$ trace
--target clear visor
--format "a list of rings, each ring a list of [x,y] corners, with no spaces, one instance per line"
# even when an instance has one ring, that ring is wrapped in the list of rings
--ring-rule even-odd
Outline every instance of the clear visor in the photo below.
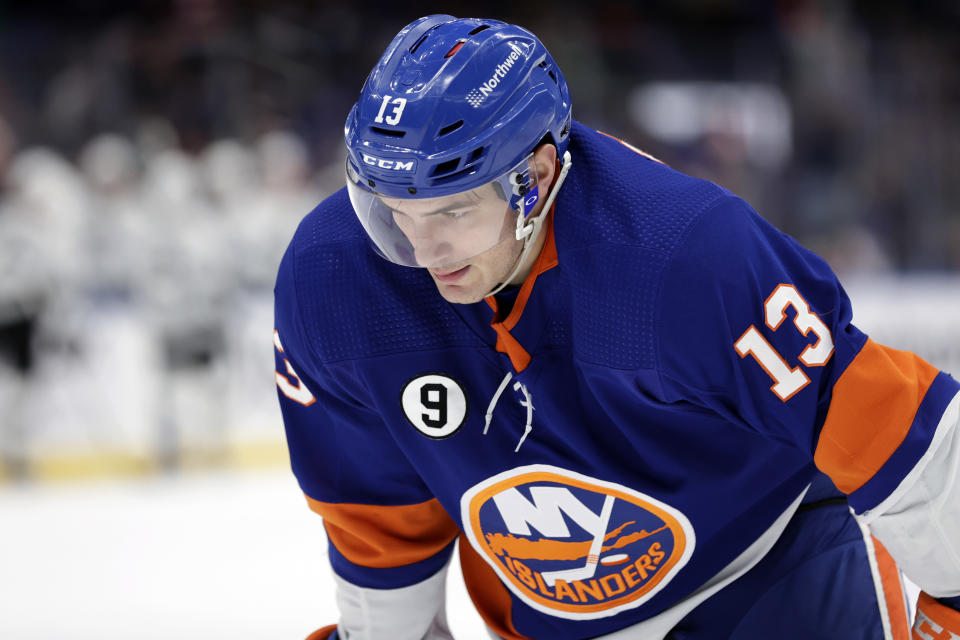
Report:
[[[532,152],[525,159],[493,181],[474,189],[445,196],[428,198],[401,198],[377,194],[354,169],[348,157],[346,166],[347,184],[350,200],[363,226],[381,255],[398,265],[439,268],[465,263],[505,241],[520,238],[524,219],[539,199],[535,166]]]

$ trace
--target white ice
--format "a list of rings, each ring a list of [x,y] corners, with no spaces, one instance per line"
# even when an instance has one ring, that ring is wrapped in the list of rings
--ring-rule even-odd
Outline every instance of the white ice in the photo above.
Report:
[[[300,640],[313,630],[337,620],[321,519],[311,512],[289,471],[193,474],[133,481],[91,482],[73,485],[0,486],[0,637],[4,640],[201,640]],[[448,612],[452,631],[458,640],[489,639],[462,586],[460,570],[455,561],[448,580]]]

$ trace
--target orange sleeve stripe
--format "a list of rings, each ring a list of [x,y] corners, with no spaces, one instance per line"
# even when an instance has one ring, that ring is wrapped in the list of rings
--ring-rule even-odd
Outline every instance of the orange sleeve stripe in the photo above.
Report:
[[[948,638],[960,636],[960,612],[953,609],[939,602],[925,592],[921,592],[918,601],[918,613],[913,634],[914,638]],[[930,627],[930,621],[945,631],[939,632]]]
[[[315,631],[308,636],[305,640],[325,640],[336,630],[337,626],[336,624],[332,625],[329,625]]]
[[[883,545],[876,537],[872,537],[879,575],[891,627],[892,640],[910,640],[910,622],[906,607],[906,597],[904,592],[899,569],[892,557]]]
[[[817,467],[829,476],[840,490],[849,495],[870,480],[902,443],[910,429],[917,411],[938,371],[913,353],[891,349],[869,340],[836,382],[831,403],[817,445],[814,459]]]
[[[461,538],[459,548],[461,568],[468,593],[475,607],[488,627],[501,638],[505,640],[530,640],[525,636],[519,635],[512,622],[512,600],[507,590],[494,571],[472,547]]]
[[[307,496],[308,506],[323,517],[327,535],[338,551],[351,562],[357,565],[374,568],[390,568],[408,565],[425,560],[435,555],[452,542],[459,532],[458,527],[436,499],[414,505],[388,506],[320,502]]]

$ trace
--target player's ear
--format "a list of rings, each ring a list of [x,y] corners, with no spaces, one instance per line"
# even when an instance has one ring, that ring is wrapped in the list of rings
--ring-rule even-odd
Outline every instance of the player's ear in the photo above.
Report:
[[[551,184],[556,173],[557,151],[555,146],[551,143],[544,143],[535,149],[534,154],[534,161],[536,169],[539,189],[541,194],[546,194],[547,190]]]

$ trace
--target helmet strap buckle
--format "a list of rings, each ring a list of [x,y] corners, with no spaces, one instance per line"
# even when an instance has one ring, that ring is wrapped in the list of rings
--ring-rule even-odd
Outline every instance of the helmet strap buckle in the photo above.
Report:
[[[518,214],[515,235],[516,240],[522,240],[536,234],[535,232],[539,226],[539,219],[540,217],[528,220],[525,217],[525,212],[521,210]]]
[[[524,241],[523,249],[519,255],[512,271],[503,281],[485,296],[495,295],[505,288],[517,274],[524,264],[529,253],[535,244],[534,240],[538,235],[543,224],[572,164],[570,152],[565,151],[560,172],[553,184],[539,215],[527,221],[522,206],[518,216],[516,231],[516,239]]]

